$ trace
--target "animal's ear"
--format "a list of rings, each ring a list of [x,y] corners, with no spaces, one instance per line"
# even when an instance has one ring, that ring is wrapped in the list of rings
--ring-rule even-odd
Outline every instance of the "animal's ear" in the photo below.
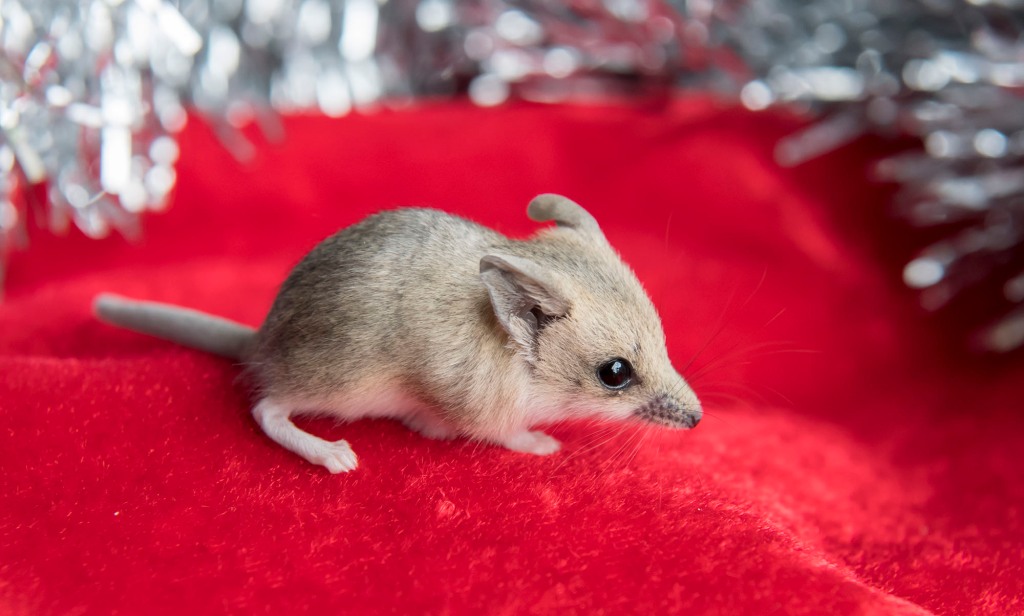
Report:
[[[538,332],[550,320],[564,316],[568,312],[569,304],[564,291],[552,275],[532,261],[509,255],[489,254],[480,259],[480,277],[488,291],[494,312],[499,322],[528,358],[532,358],[532,352]]]
[[[604,236],[596,220],[582,206],[563,196],[554,194],[543,194],[534,198],[528,205],[527,214],[530,219],[538,222],[555,221],[558,225],[567,227],[591,234],[604,240]]]

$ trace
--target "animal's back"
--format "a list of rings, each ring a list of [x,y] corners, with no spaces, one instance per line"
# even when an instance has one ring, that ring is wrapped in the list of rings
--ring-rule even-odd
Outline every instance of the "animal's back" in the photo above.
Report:
[[[432,348],[447,341],[430,339],[438,322],[467,314],[476,310],[476,305],[487,298],[478,277],[479,257],[491,248],[508,244],[507,238],[467,220],[431,209],[405,208],[381,212],[324,240],[296,266],[283,285],[257,337],[248,362],[263,390],[280,394],[329,395],[366,377],[378,380],[400,377],[413,363],[445,350]]]

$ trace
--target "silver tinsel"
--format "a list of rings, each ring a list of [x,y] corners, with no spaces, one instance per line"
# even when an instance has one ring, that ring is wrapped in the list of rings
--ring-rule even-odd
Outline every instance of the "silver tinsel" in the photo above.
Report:
[[[929,309],[939,309],[955,298],[968,296],[993,305],[993,323],[980,334],[984,348],[1006,351],[1024,344],[1024,40],[1024,0],[813,0],[589,0],[583,1],[457,0],[0,0],[0,254],[23,235],[28,212],[43,213],[49,227],[59,230],[70,221],[91,236],[102,236],[112,228],[131,233],[138,213],[162,207],[174,183],[175,133],[184,125],[186,106],[202,111],[234,154],[244,161],[254,148],[237,128],[255,120],[271,138],[281,134],[275,113],[309,109],[334,116],[424,96],[467,95],[479,105],[496,105],[515,98],[549,102],[669,93],[671,89],[697,88],[722,93],[754,111],[783,103],[820,115],[820,122],[778,144],[778,162],[793,166],[869,132],[921,137],[923,150],[878,162],[878,176],[901,183],[895,211],[917,226],[943,225],[950,234],[908,263],[903,276]],[[995,301],[978,289],[998,276],[1003,296]]]
[[[1007,351],[1024,345],[1024,35],[1024,0],[923,0],[896,2],[885,0],[818,0],[814,2],[754,0],[744,3],[717,2],[709,6],[701,19],[715,47],[735,52],[742,61],[740,74],[724,81],[727,87],[740,82],[739,97],[744,106],[757,110],[779,103],[799,106],[823,116],[819,122],[779,144],[775,155],[782,165],[795,165],[845,144],[866,133],[918,136],[924,149],[879,161],[875,168],[879,178],[900,183],[893,212],[915,226],[947,229],[946,238],[922,250],[903,270],[905,285],[919,290],[923,307],[937,311],[957,298],[991,307],[975,341],[988,350]]]

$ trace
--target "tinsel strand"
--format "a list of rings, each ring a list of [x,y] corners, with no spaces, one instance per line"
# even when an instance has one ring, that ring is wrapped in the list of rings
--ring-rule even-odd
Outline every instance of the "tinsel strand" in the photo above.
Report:
[[[901,184],[894,212],[913,225],[949,228],[949,234],[908,263],[903,278],[931,311],[965,295],[993,305],[992,321],[979,333],[983,348],[1004,351],[1024,345],[1024,96],[1024,0],[812,0],[598,0],[565,2],[498,0],[220,0],[79,0],[2,0],[0,14],[0,256],[23,237],[30,208],[56,231],[72,222],[89,236],[101,237],[112,228],[131,233],[141,212],[162,208],[175,181],[176,133],[184,126],[186,106],[196,109],[212,122],[227,148],[244,160],[254,149],[237,128],[254,120],[273,138],[281,133],[275,114],[307,109],[334,116],[422,96],[467,95],[479,105],[496,105],[515,97],[552,102],[599,96],[631,96],[695,88],[716,91],[755,111],[783,104],[820,116],[820,121],[777,146],[779,164],[797,165],[867,133],[919,136],[923,150],[878,162],[878,176]],[[995,278],[1002,285],[998,303],[981,290]]]

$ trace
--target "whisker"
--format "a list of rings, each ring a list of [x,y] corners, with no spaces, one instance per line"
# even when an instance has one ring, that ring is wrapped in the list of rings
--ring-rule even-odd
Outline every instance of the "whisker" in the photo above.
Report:
[[[624,454],[638,436],[641,430],[642,426],[635,424],[632,432],[615,451],[614,453],[605,460],[603,465],[606,469],[607,466],[616,462],[621,462],[620,456]],[[621,468],[622,464],[618,464],[617,467]]]
[[[684,373],[693,363],[708,347],[723,330],[728,323],[730,317],[729,314],[739,288],[737,284],[732,290],[726,303],[715,330],[711,337],[707,340],[686,364],[683,369]],[[753,290],[744,301],[735,311],[740,312],[746,308],[763,286],[766,280],[768,269],[766,265],[762,272],[761,277]]]
[[[652,432],[651,431],[653,426],[643,426],[641,432],[641,436],[638,440],[631,454],[626,462],[627,465],[632,464],[638,454],[646,442]]]
[[[587,440],[583,441],[583,446],[579,447],[574,450],[567,453],[556,467],[550,472],[554,473],[566,464],[575,459],[583,456],[601,447],[621,434],[623,425],[609,422],[603,425],[597,430],[587,436]]]
[[[740,393],[744,394],[745,398],[740,398],[738,394],[713,389],[709,390],[705,390],[705,399],[723,399],[727,401],[736,402],[741,406],[745,408],[752,408],[752,402],[756,402],[762,404],[772,405],[779,404],[778,400],[769,400],[765,393],[759,391],[748,384],[744,383],[730,383],[728,386],[735,389]],[[793,402],[784,395],[768,386],[761,384],[760,386],[767,390],[792,407]]]
[[[726,303],[726,307],[719,318],[719,322],[717,323],[713,332],[710,336],[683,367],[682,372],[686,372],[694,362],[707,348],[721,332],[724,328],[726,323],[725,318],[728,312],[729,304],[733,301],[736,291],[735,286]]]
[[[772,355],[791,354],[820,354],[818,350],[802,348],[787,348],[783,345],[792,344],[788,342],[765,342],[741,348],[735,348],[739,345],[724,350],[722,355],[701,366],[687,377],[692,383],[708,372],[718,368],[727,363],[731,365],[747,365],[749,361],[740,363],[734,360],[745,355],[751,360]]]

